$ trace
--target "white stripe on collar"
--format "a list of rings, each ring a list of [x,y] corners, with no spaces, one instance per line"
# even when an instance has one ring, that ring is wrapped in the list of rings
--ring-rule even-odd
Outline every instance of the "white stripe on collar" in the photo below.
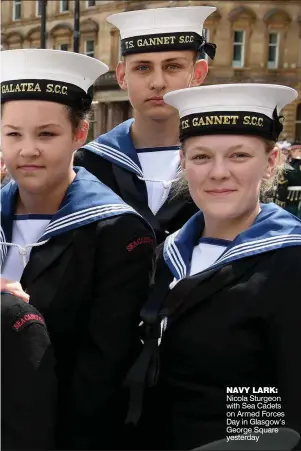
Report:
[[[130,170],[135,172],[139,176],[143,177],[143,173],[139,166],[129,157],[125,154],[111,147],[104,144],[100,144],[94,141],[84,146],[87,149],[98,153],[102,156],[107,156],[110,161],[116,161],[119,165],[120,163],[128,167]]]
[[[299,234],[281,235],[269,238],[255,240],[251,242],[239,244],[224,252],[217,261],[205,270],[206,271],[225,265],[233,261],[267,252],[289,246],[301,246],[301,233]],[[178,280],[185,278],[188,274],[189,269],[182,258],[178,248],[174,241],[179,231],[172,233],[165,241],[164,246],[164,252],[172,264],[174,277]]]
[[[133,208],[125,204],[114,204],[110,205],[106,205],[101,207],[91,207],[68,215],[63,218],[50,222],[43,235],[39,241],[45,240],[45,239],[57,234],[57,232],[63,230],[67,231],[73,229],[75,225],[84,222],[92,222],[91,220],[93,217],[93,222],[96,220],[100,220],[117,215],[127,213],[133,213],[140,216]]]
[[[167,237],[164,244],[164,252],[166,252],[170,260],[178,273],[180,279],[184,278],[186,275],[187,271],[185,263],[181,256],[181,255],[174,241],[176,237],[180,230],[178,230],[172,234]]]
[[[250,243],[241,244],[234,247],[230,250],[225,252],[215,263],[214,266],[222,262],[239,258],[250,255],[260,253],[261,250],[271,250],[272,248],[276,248],[285,247],[288,243],[301,244],[301,234],[293,234],[289,235],[283,235],[254,241]]]
[[[0,248],[0,252],[1,262],[4,262],[6,256],[8,251],[7,246],[4,245],[5,241],[6,241],[4,232],[1,226],[0,227],[0,243],[1,241]]]

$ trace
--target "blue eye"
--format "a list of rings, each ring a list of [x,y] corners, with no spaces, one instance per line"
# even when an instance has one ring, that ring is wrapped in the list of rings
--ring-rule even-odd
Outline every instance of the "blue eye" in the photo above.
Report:
[[[138,71],[144,71],[148,69],[148,67],[146,66],[140,65],[142,66],[137,66],[136,69]]]

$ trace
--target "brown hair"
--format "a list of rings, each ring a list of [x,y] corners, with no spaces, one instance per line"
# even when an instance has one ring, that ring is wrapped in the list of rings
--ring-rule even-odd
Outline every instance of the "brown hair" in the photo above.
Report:
[[[82,120],[86,120],[89,121],[92,112],[91,108],[87,109],[88,108],[77,108],[66,106],[65,107],[67,110],[68,117],[71,123],[72,127],[73,133],[76,133],[78,129],[79,125]]]

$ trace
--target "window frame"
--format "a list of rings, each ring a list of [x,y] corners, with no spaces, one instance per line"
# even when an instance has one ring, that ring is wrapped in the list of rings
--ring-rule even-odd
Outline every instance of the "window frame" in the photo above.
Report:
[[[58,50],[65,51],[69,51],[69,44],[67,43],[62,42],[57,44]],[[67,46],[67,49],[62,49],[61,46]]]
[[[22,4],[21,0],[13,0],[12,6],[13,6],[12,16],[12,20],[15,21],[21,20],[22,12]],[[20,14],[18,18],[16,16],[16,7],[19,7],[19,12]]]
[[[246,36],[246,32],[245,30],[240,28],[241,29],[234,29],[233,32],[233,37],[232,48],[233,52],[232,57],[232,68],[236,69],[240,69],[245,67],[245,56]],[[241,55],[241,59],[240,63],[242,64],[238,65],[234,64],[234,63],[239,60],[234,60],[234,47],[238,45],[240,46],[242,50]],[[235,41],[235,33],[238,32],[242,32],[242,38],[243,36],[242,42]]]
[[[69,12],[70,10],[70,5],[69,0],[60,0],[59,7],[60,14],[61,13]],[[67,9],[63,9],[63,6],[65,1],[69,2],[68,3],[68,7]]]
[[[85,39],[84,44],[84,54],[87,56],[95,58],[95,40],[93,39]],[[89,55],[87,51],[87,43],[89,42],[93,42],[93,55]]]
[[[89,1],[92,1],[90,0],[86,0],[86,8],[92,8],[96,6],[96,0],[91,0],[95,2],[94,5],[89,5]]]
[[[277,69],[279,68],[279,64],[280,46],[280,33],[276,31],[269,31],[268,36],[268,47],[267,64],[267,68],[270,69]],[[270,64],[269,57],[269,51],[270,47],[274,47],[276,48],[276,52],[275,65],[271,66]],[[271,44],[270,41],[270,35],[277,35],[277,43],[275,44]]]
[[[42,11],[39,11],[40,7],[42,10],[42,1],[44,0],[36,0],[35,12],[35,16],[37,17],[41,17],[41,15]]]

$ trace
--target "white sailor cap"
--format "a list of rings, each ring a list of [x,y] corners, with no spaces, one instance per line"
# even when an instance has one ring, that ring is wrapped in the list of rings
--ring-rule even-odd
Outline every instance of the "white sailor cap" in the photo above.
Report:
[[[282,108],[297,98],[298,94],[296,90],[286,86],[254,83],[245,83],[241,84],[228,84],[203,86],[172,91],[164,95],[164,101],[178,110],[180,115],[180,137],[181,141],[191,136],[214,134],[236,134],[253,135],[267,139],[276,141],[283,128],[279,114]]]
[[[196,6],[192,7],[183,7],[165,8],[147,9],[123,12],[111,15],[106,20],[120,30],[121,44],[121,54],[124,56],[130,54],[163,51],[195,49],[197,52],[204,51],[213,59],[214,58],[216,46],[214,44],[206,43],[202,36],[203,24],[207,17],[215,11],[216,7],[206,6]]]
[[[45,100],[52,101],[75,107],[90,107],[92,100],[92,87],[97,78],[108,71],[108,66],[99,60],[77,53],[57,50],[43,49],[20,49],[16,50],[9,50],[0,52],[1,64],[1,103],[11,100]]]

